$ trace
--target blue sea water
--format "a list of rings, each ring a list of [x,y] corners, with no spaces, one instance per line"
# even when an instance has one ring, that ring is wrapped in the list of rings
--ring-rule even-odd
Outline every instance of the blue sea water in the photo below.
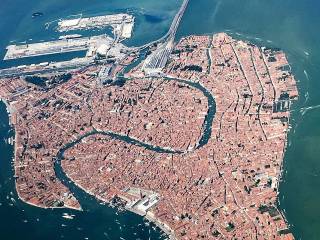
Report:
[[[257,44],[279,47],[285,51],[297,80],[301,98],[293,105],[288,147],[285,156],[283,181],[280,186],[279,207],[284,210],[292,231],[297,239],[318,240],[320,235],[320,189],[320,123],[320,43],[320,1],[316,0],[241,0],[191,0],[179,28],[177,38],[192,34],[211,34],[217,32],[226,31],[237,38],[250,41]],[[84,196],[87,209],[83,212],[67,210],[45,210],[29,206],[17,200],[14,191],[13,173],[11,164],[13,148],[4,141],[9,136],[8,119],[3,103],[0,107],[0,203],[0,239],[86,239],[118,239],[122,236],[126,239],[161,239],[160,232],[144,224],[142,218],[128,212],[116,214],[115,210],[99,204],[92,197]],[[125,44],[137,46],[158,38],[167,31],[174,16],[182,1],[178,0],[76,0],[2,0],[0,4],[0,59],[5,55],[4,49],[11,41],[15,43],[24,41],[31,42],[54,39],[60,35],[52,29],[57,19],[80,13],[87,16],[128,11],[136,16],[136,24],[133,37]],[[67,220],[61,217],[64,211],[76,215],[75,220]],[[43,12],[44,16],[32,19],[31,14],[38,11]],[[0,61],[0,67],[7,66],[18,63]],[[42,59],[24,60],[24,63],[44,60]],[[47,22],[53,22],[48,30],[44,29]],[[110,30],[95,31],[94,34]],[[11,197],[15,198],[16,203],[12,202]],[[71,54],[65,58],[70,58],[75,55]]]

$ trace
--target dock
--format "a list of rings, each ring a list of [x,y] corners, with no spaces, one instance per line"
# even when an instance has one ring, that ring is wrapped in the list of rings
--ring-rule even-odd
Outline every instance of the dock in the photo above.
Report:
[[[0,77],[6,77],[19,76],[35,74],[41,74],[54,72],[61,71],[65,71],[69,69],[76,69],[82,67],[87,66],[94,63],[94,59],[92,58],[76,58],[69,61],[55,62],[44,62],[39,64],[23,65],[15,67],[13,67],[5,69],[0,69]]]
[[[113,39],[104,34],[104,35],[93,36],[91,37],[87,37],[68,39],[61,39],[52,41],[36,43],[19,45],[9,45],[7,48],[7,52],[3,60],[17,59],[30,57],[34,57],[43,55],[47,55],[63,53],[79,51],[83,51],[95,49],[99,48],[102,45],[111,45],[113,40]]]
[[[132,33],[135,18],[131,15],[127,14],[114,14],[112,15],[108,15],[91,17],[83,18],[82,17],[73,19],[63,20],[59,21],[57,29],[60,32],[64,32],[78,30],[85,30],[97,28],[104,28],[110,26],[113,28],[115,35],[119,35],[122,38],[130,38]]]

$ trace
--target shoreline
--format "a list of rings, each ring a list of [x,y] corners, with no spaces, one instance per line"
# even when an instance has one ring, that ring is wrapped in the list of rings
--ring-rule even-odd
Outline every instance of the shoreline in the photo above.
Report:
[[[14,128],[14,125],[12,123],[12,115],[14,112],[14,110],[7,101],[8,100],[4,100],[6,99],[0,97],[0,102],[4,103],[6,107],[6,111],[8,115],[9,125],[10,128]]]
[[[62,206],[64,207],[52,207],[40,206],[32,203],[26,200],[22,197],[21,196],[17,188],[16,180],[14,179],[14,185],[15,185],[14,189],[16,194],[18,198],[21,202],[29,205],[34,207],[46,209],[52,209],[50,210],[57,209],[70,209],[80,211],[82,211],[82,208],[77,208],[67,205]],[[12,115],[14,112],[15,111],[5,99],[1,98],[0,97],[0,102],[4,103],[6,107],[6,111],[7,111],[9,121],[9,125],[10,131],[12,128],[15,132],[15,125],[12,123],[11,119]],[[13,156],[11,164],[13,166],[14,176],[13,174],[14,178],[16,175],[15,166],[16,150],[17,151],[16,145],[17,139],[17,134],[14,134],[14,143],[12,144],[13,150]]]
[[[131,210],[128,208],[124,208],[124,210],[135,214],[136,215],[140,216],[144,219],[146,219],[153,223],[162,231],[168,236],[170,240],[174,240],[176,239],[174,233],[174,232],[170,227],[166,225],[156,218],[151,215],[153,215],[152,211],[148,211],[146,215],[141,215],[136,212]],[[93,194],[91,191],[87,190],[80,185],[80,184],[75,181],[73,181],[71,177],[64,171],[63,170],[63,168],[60,161],[60,163],[59,164],[61,168],[61,169],[67,178],[76,186],[86,193],[87,194],[93,197],[97,200],[102,202],[111,208],[114,208],[115,207],[111,206],[110,202],[97,195]],[[118,209],[116,206],[115,208]]]

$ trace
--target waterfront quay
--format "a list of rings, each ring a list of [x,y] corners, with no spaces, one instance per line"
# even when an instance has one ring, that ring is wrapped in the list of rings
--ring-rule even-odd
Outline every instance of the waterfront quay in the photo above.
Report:
[[[135,18],[131,15],[127,14],[114,14],[112,15],[99,16],[83,18],[83,17],[63,20],[59,20],[57,30],[60,32],[64,32],[78,30],[84,30],[96,28],[104,28],[108,26],[113,27],[114,33],[122,38],[131,38]]]
[[[75,70],[95,64],[109,62],[120,62],[124,63],[129,60],[129,64],[136,57],[136,53],[134,53],[127,47],[121,43],[116,43],[110,38],[105,35],[97,36],[89,38],[82,38],[68,39],[64,38],[56,41],[23,45],[18,46],[14,45],[9,46],[5,60],[15,58],[31,57],[37,55],[45,55],[69,52],[70,51],[86,50],[86,56],[65,61],[53,62],[42,62],[38,64],[22,65],[10,67],[11,68],[0,69],[0,77],[24,76],[29,75],[54,73],[55,72],[64,72],[70,70]],[[87,43],[86,39],[89,39]]]
[[[0,69],[0,77],[14,77],[26,75],[40,74],[53,73],[51,72],[65,71],[69,69],[75,69],[87,66],[94,63],[94,59],[85,57],[86,58],[75,58],[69,61],[53,62],[45,62],[38,64],[25,65],[21,65],[17,67],[13,67],[5,69]]]
[[[68,39],[61,39],[53,41],[45,42],[35,43],[20,45],[9,45],[7,48],[7,52],[3,60],[15,59],[45,55],[70,52],[91,50],[91,52],[95,50],[103,44],[111,45],[112,39],[104,34],[99,36],[85,37],[80,38]]]

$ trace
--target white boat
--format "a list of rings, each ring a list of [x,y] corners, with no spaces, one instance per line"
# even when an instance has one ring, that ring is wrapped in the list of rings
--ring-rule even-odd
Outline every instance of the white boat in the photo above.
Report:
[[[71,39],[78,38],[79,38],[83,35],[77,34],[72,34],[70,35],[64,35],[59,37],[59,40]]]
[[[71,215],[67,213],[63,213],[62,217],[66,219],[73,219],[75,215]]]
[[[11,145],[13,145],[14,140],[13,137],[11,137],[8,139],[8,143]]]

